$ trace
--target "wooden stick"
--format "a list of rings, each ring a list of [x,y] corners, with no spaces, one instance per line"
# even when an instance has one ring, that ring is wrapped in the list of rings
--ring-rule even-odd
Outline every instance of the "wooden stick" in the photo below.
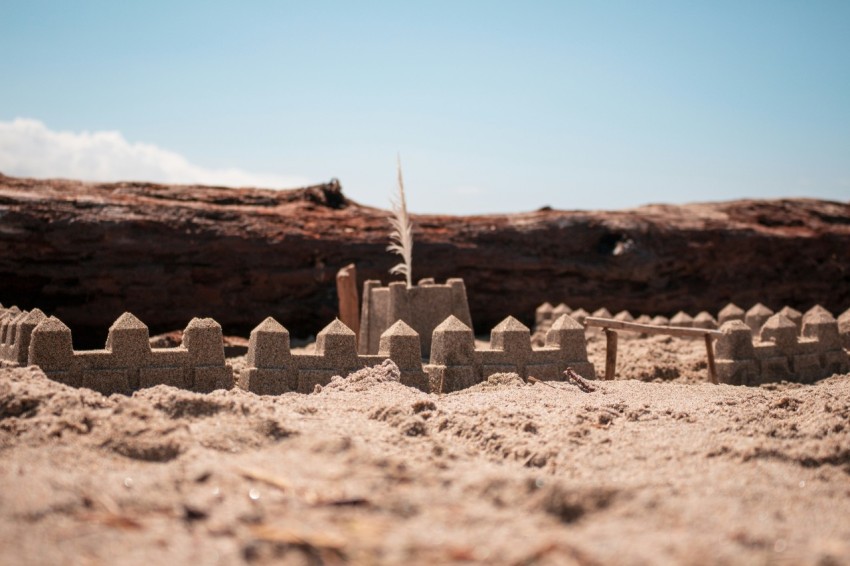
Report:
[[[620,330],[650,334],[664,334],[672,336],[685,337],[700,337],[705,335],[717,337],[724,335],[720,331],[708,329],[650,325],[595,317],[587,317],[584,323],[586,327],[600,327],[606,329],[611,329]]]
[[[337,291],[339,303],[339,317],[342,322],[354,332],[356,336],[359,336],[359,306],[357,286],[356,265],[350,264],[339,270],[336,276]]]
[[[606,343],[606,359],[605,380],[613,380],[615,375],[618,336],[616,331],[605,327]]]
[[[528,382],[534,384],[542,384],[554,389],[558,389],[557,388],[550,384],[544,381],[532,376],[528,376]]]
[[[705,342],[708,361],[708,365],[709,377],[711,383],[716,384],[718,383],[716,372],[715,360],[712,341],[712,336],[706,333],[705,338]]]

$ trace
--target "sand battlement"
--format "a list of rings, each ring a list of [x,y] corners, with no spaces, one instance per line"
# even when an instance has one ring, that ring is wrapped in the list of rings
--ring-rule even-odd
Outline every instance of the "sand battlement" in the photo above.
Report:
[[[850,355],[843,349],[837,320],[826,312],[811,311],[802,318],[802,331],[798,337],[796,323],[780,312],[769,317],[761,328],[756,341],[751,327],[740,320],[731,320],[723,324],[720,329],[723,335],[717,342],[717,371],[719,382],[740,385],[754,385],[785,380],[807,383],[835,374],[846,373],[850,368]]]
[[[289,391],[310,392],[318,385],[326,385],[334,375],[341,375],[390,359],[400,368],[402,383],[429,392],[458,390],[480,383],[495,373],[514,372],[526,378],[530,375],[545,380],[563,380],[562,373],[568,366],[587,378],[595,377],[594,367],[588,362],[583,328],[567,316],[553,325],[547,347],[532,349],[530,330],[510,316],[492,331],[490,349],[476,349],[472,329],[451,314],[432,333],[430,362],[423,365],[420,355],[420,335],[404,321],[399,320],[381,334],[377,354],[356,354],[354,333],[338,320],[331,323],[317,336],[316,355],[302,355],[290,353],[288,331],[274,319],[269,318],[252,331],[249,344],[248,367],[239,374],[238,385],[256,393],[277,394]]]
[[[31,311],[22,311],[16,307],[5,308],[0,305],[0,359],[22,365],[26,365],[28,360],[28,350],[32,333],[38,324],[47,317],[38,308]]]
[[[220,388],[229,389],[233,384],[233,371],[225,362],[221,326],[211,319],[193,319],[184,330],[182,346],[172,348],[150,348],[148,327],[132,314],[124,313],[110,328],[105,348],[101,350],[73,351],[71,330],[56,317],[45,318],[33,330],[28,352],[28,363],[40,367],[50,378],[71,386],[89,388],[105,394],[119,393],[126,394],[138,389],[163,384],[199,392],[209,392]]]
[[[319,385],[327,385],[335,375],[343,375],[390,359],[399,367],[402,383],[426,392],[454,391],[480,383],[495,373],[514,372],[525,378],[560,381],[567,366],[587,378],[595,378],[594,368],[588,361],[583,327],[566,314],[552,325],[543,348],[533,348],[530,330],[511,316],[492,330],[490,348],[476,348],[472,328],[451,315],[433,331],[430,360],[423,364],[419,334],[401,319],[381,334],[377,354],[358,354],[355,333],[337,319],[318,333],[315,354],[291,353],[289,331],[271,316],[254,329],[250,336],[246,367],[235,374],[225,360],[221,326],[212,319],[193,319],[185,329],[181,346],[170,348],[150,348],[148,327],[131,313],[125,313],[110,327],[105,349],[81,351],[73,350],[71,329],[55,317],[46,318],[40,311],[27,315],[14,311],[4,314],[4,335],[27,337],[4,344],[3,352],[27,353],[24,363],[39,366],[50,378],[71,386],[89,388],[105,394],[124,393],[161,384],[199,392],[238,387],[260,394],[274,395],[292,391],[310,393]]]

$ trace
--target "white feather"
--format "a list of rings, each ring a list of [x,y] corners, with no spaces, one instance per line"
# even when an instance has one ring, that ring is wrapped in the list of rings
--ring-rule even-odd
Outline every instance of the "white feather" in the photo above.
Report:
[[[389,219],[392,229],[390,240],[387,250],[402,256],[403,261],[390,269],[391,274],[405,275],[408,288],[412,286],[412,250],[413,246],[412,231],[412,224],[407,211],[400,158],[398,158],[398,193],[395,198],[391,199],[393,215]]]

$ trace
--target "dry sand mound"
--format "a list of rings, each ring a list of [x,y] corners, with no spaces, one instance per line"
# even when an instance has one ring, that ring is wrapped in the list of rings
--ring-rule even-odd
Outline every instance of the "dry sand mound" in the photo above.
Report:
[[[811,386],[780,384],[758,389],[687,382],[703,379],[698,344],[674,360],[681,373],[674,382],[646,383],[636,380],[594,383],[595,391],[586,394],[569,383],[527,385],[514,374],[502,374],[467,390],[439,397],[400,385],[393,362],[337,379],[314,394],[263,397],[237,390],[201,395],[160,385],[127,397],[70,388],[48,380],[37,368],[0,369],[0,562],[13,564],[174,563],[218,564],[339,563],[645,564],[666,562],[836,564],[850,562],[850,376],[836,376]],[[640,364],[626,353],[637,344],[623,348],[623,367],[645,379],[670,378],[662,352],[673,343],[649,343],[653,360]]]

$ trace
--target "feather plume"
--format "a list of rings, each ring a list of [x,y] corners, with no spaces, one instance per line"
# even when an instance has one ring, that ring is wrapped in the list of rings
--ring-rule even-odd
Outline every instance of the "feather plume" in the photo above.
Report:
[[[401,262],[389,270],[391,274],[405,275],[408,288],[412,286],[412,250],[413,246],[412,231],[412,224],[407,211],[400,157],[398,157],[398,193],[395,198],[391,198],[392,208],[392,215],[389,219],[392,229],[390,236],[390,244],[386,249],[403,257]]]

